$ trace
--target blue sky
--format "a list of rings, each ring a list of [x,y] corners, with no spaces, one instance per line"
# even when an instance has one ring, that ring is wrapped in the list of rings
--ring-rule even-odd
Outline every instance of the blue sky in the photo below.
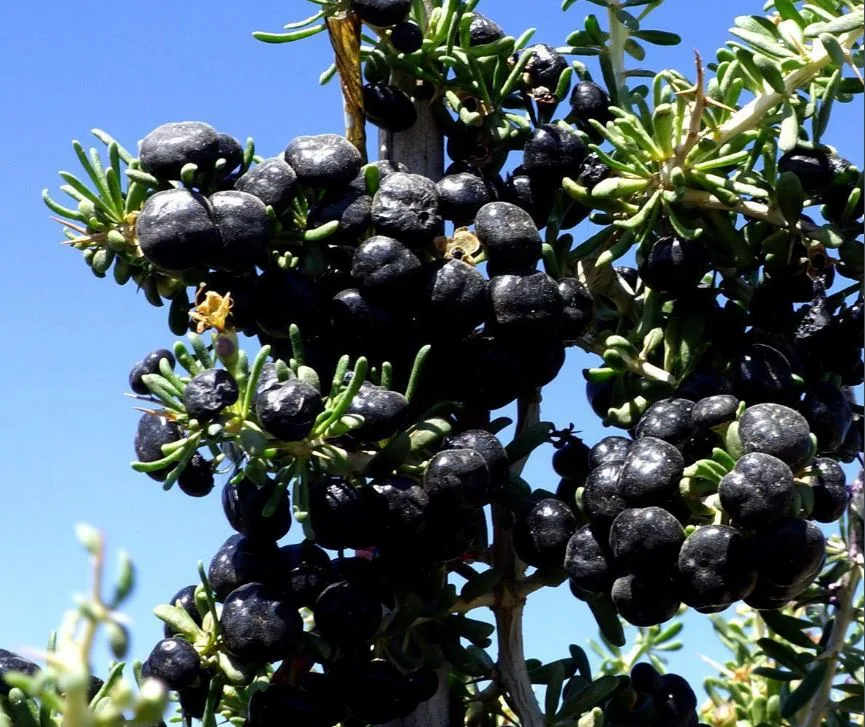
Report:
[[[203,120],[242,139],[253,135],[260,154],[276,155],[295,135],[343,131],[338,85],[318,87],[317,76],[330,62],[324,36],[292,46],[267,46],[251,39],[252,30],[278,30],[283,24],[311,13],[309,3],[262,0],[255,3],[155,0],[145,5],[93,0],[82,4],[50,0],[46,3],[6,3],[0,21],[0,138],[4,139],[2,188],[5,333],[0,355],[0,437],[6,464],[0,522],[4,547],[4,598],[0,600],[0,647],[16,650],[29,646],[40,648],[71,602],[71,593],[89,588],[87,562],[73,535],[73,524],[83,520],[107,531],[109,551],[128,549],[139,568],[138,590],[126,609],[134,621],[133,654],[143,659],[162,632],[150,609],[196,578],[195,561],[208,560],[230,532],[221,511],[218,490],[205,500],[188,499],[176,488],[169,493],[128,467],[137,415],[124,395],[129,367],[146,353],[174,341],[166,326],[167,309],[152,309],[132,287],[94,278],[74,252],[60,246],[61,231],[39,199],[45,186],[60,198],[58,169],[78,169],[70,143],[73,137],[90,146],[90,128],[103,128],[131,149],[153,127],[168,121]],[[668,0],[648,25],[678,32],[684,40],[677,48],[651,49],[644,66],[678,68],[692,75],[694,48],[708,60],[725,40],[733,16],[761,11],[760,0],[730,0],[724,3]],[[533,596],[526,611],[527,654],[548,660],[566,655],[568,644],[597,636],[590,613],[563,588]],[[580,1],[564,16],[557,0],[539,0],[528,14],[524,3],[488,0],[480,7],[516,36],[530,23],[539,28],[535,39],[557,45],[597,6]],[[559,380],[546,389],[544,416],[562,426],[573,421],[592,443],[604,434],[584,402],[581,372],[588,358],[572,351]],[[697,682],[712,671],[697,654],[719,654],[706,617],[686,617],[686,648],[671,657],[671,667]],[[848,158],[862,166],[862,106],[840,108],[827,137]],[[536,487],[556,488],[546,451],[530,461],[526,476]],[[104,667],[107,651],[101,648],[93,662]]]

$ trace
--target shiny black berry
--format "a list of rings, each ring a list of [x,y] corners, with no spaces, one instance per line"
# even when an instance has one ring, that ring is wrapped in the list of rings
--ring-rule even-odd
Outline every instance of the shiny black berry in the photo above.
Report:
[[[489,305],[486,279],[475,267],[461,260],[453,259],[443,264],[432,266],[428,269],[427,287],[425,304],[426,321],[430,329],[439,332],[444,336],[455,337],[466,335],[472,332],[487,316]]]
[[[364,382],[357,394],[352,400],[345,414],[363,416],[363,423],[356,428],[352,430],[352,435],[361,441],[373,442],[388,438],[394,435],[404,423],[408,405],[406,398],[400,393]]]
[[[676,724],[687,725],[696,724],[697,698],[693,690],[684,678],[676,674],[665,674],[660,677],[660,682],[657,690],[654,694],[654,699],[659,715],[663,718],[676,721]]]
[[[279,549],[280,576],[282,593],[297,605],[311,608],[322,591],[334,581],[333,566],[326,552],[311,541],[305,540],[299,543],[284,546]]]
[[[484,45],[494,42],[505,36],[504,31],[500,25],[486,16],[473,11],[469,27],[470,46]]]
[[[834,452],[841,446],[854,419],[848,400],[840,389],[825,381],[808,388],[799,408],[809,425],[811,432],[816,436],[818,450],[825,452]]]
[[[40,670],[36,664],[14,653],[4,649],[0,649],[0,695],[8,696],[11,688],[6,682],[3,677],[8,672],[22,672],[30,676],[36,675]]]
[[[584,130],[590,128],[588,120],[594,120],[604,125],[613,118],[608,110],[611,102],[609,97],[602,87],[591,81],[580,81],[573,88],[570,95],[570,103],[572,110],[572,115]]]
[[[230,406],[238,400],[239,390],[235,379],[225,369],[209,369],[197,375],[186,385],[183,395],[183,400],[188,416],[201,422],[211,421],[217,418],[225,407]]]
[[[417,24],[412,22],[405,21],[397,24],[393,27],[390,36],[391,43],[398,52],[407,54],[414,53],[422,47],[423,37],[423,32]]]
[[[563,313],[559,330],[559,335],[566,341],[575,340],[584,334],[593,323],[594,311],[594,300],[588,289],[575,278],[566,277],[558,279],[557,284],[563,303]]]
[[[537,229],[543,228],[546,224],[553,207],[554,197],[548,185],[532,179],[519,168],[512,175],[508,175],[507,179],[500,185],[500,200],[512,204],[527,212]]]
[[[218,134],[213,127],[203,122],[188,121],[163,124],[152,131],[141,141],[139,156],[142,170],[162,180],[180,180],[182,167],[188,164],[196,164],[201,172],[211,168],[219,157],[220,143]]]
[[[278,561],[279,551],[272,541],[250,539],[235,533],[226,540],[211,560],[208,571],[208,579],[214,591],[217,601],[223,602],[231,592],[243,585],[255,582],[271,583],[275,579],[279,565]]]
[[[412,541],[420,536],[424,527],[429,501],[426,491],[414,480],[396,474],[373,481],[371,485],[372,489],[387,503],[387,514],[385,522],[386,540],[398,544]]]
[[[490,189],[486,182],[478,176],[464,172],[443,177],[436,185],[439,198],[439,207],[441,214],[444,218],[453,222],[458,226],[464,226],[472,223],[479,209],[492,200]]]
[[[255,399],[255,408],[260,422],[264,430],[278,439],[286,441],[298,441],[304,438],[310,433],[317,417],[324,409],[320,393],[308,383],[298,380],[289,380],[258,394]]]
[[[589,474],[586,480],[582,495],[582,505],[591,522],[608,527],[612,522],[628,505],[621,492],[619,480],[624,464],[624,460],[607,461],[593,469]]]
[[[561,126],[546,124],[536,128],[532,133],[532,137],[526,142],[523,152],[522,167],[527,175],[544,183],[560,183],[563,177],[577,178],[587,153],[585,144],[575,132]]]
[[[539,272],[529,275],[499,275],[492,278],[489,284],[489,293],[492,312],[491,322],[497,335],[510,339],[545,338],[552,336],[559,327],[563,312],[563,301],[556,282],[544,272]]]
[[[439,200],[436,184],[422,175],[394,172],[383,179],[373,199],[372,219],[377,233],[395,238],[412,248],[421,247],[434,238],[441,231],[442,219],[439,209]]]
[[[392,26],[404,20],[411,9],[411,0],[351,0],[350,7],[363,21],[373,26],[384,27]]]
[[[719,394],[701,399],[695,403],[691,415],[692,426],[696,429],[709,429],[727,424],[734,420],[738,409],[739,403],[738,399],[730,395]]]
[[[466,449],[473,450],[480,454],[486,464],[492,486],[496,487],[504,484],[508,476],[509,460],[505,449],[498,438],[489,432],[479,429],[472,429],[450,437],[446,441],[444,449]]]
[[[769,454],[754,452],[745,455],[738,460],[733,470],[722,478],[718,491],[721,505],[738,525],[748,528],[759,528],[767,525],[783,516],[792,503],[794,494],[793,474],[784,462]]]
[[[788,403],[791,399],[793,386],[792,369],[786,357],[776,349],[763,344],[754,344],[746,349],[740,357],[733,370],[734,389],[737,396],[750,404],[767,402]]]
[[[517,518],[514,528],[514,547],[517,554],[524,562],[539,568],[548,568],[561,567],[564,562],[566,548],[577,527],[576,520],[570,508],[563,501],[553,498],[544,498],[538,502],[527,512]]]
[[[264,258],[269,238],[270,225],[265,204],[262,200],[250,193],[237,190],[215,192],[210,198],[214,219],[219,231],[221,245],[215,256],[210,262],[210,266],[217,269],[240,272],[251,269]]]
[[[599,537],[589,524],[577,529],[568,542],[563,563],[572,583],[583,591],[590,593],[600,593],[609,589],[617,575],[609,549],[603,537]]]
[[[371,639],[379,629],[382,619],[382,604],[376,595],[370,590],[342,581],[327,587],[319,596],[313,608],[316,628],[329,643],[342,646],[359,646]]]
[[[681,240],[674,237],[664,237],[654,243],[639,268],[639,274],[644,284],[656,292],[673,297],[680,296],[692,291],[705,273],[708,266],[708,257],[700,242]]]
[[[395,239],[381,235],[376,235],[366,240],[355,250],[351,265],[351,276],[364,290],[377,299],[392,301],[410,292],[420,278],[421,264],[417,256],[403,244]]]
[[[564,57],[552,47],[546,44],[538,44],[529,48],[525,52],[530,54],[530,58],[526,64],[524,74],[526,85],[531,93],[536,97],[546,100],[555,92],[562,72],[567,68],[568,64]]]
[[[490,264],[497,274],[511,272],[522,274],[534,270],[541,255],[541,241],[537,230],[530,214],[516,205],[505,202],[492,202],[485,205],[478,211],[475,221],[476,236],[486,249]]]
[[[393,132],[400,132],[411,128],[417,120],[417,113],[410,97],[399,88],[383,83],[370,83],[364,85],[362,90],[364,115],[367,121],[380,128]]]
[[[777,168],[779,173],[790,171],[797,176],[802,185],[803,190],[807,192],[819,192],[830,185],[833,177],[828,155],[822,151],[797,148],[783,154],[779,159]]]
[[[166,687],[171,690],[178,690],[189,686],[199,677],[202,668],[199,655],[191,644],[180,638],[173,637],[164,639],[157,643],[147,658],[147,662],[149,675],[165,683]]]
[[[590,472],[589,459],[590,448],[578,436],[570,435],[564,441],[563,445],[554,452],[552,459],[552,465],[554,470],[560,477],[583,482]]]
[[[192,456],[180,473],[177,482],[182,492],[191,497],[205,497],[212,491],[214,485],[213,462],[196,452]]]
[[[194,596],[196,585],[190,585],[181,589],[168,600],[168,604],[174,606],[179,606],[191,617],[194,622],[200,626],[202,622],[202,618],[195,604]],[[164,626],[164,633],[166,639],[176,635],[170,625],[166,623]]]
[[[681,546],[685,539],[684,531],[678,520],[665,509],[653,506],[642,508],[629,508],[618,514],[612,524],[610,534],[610,546],[617,562],[630,572],[635,573],[654,571],[668,571],[677,558]]]
[[[159,460],[166,456],[162,451],[162,446],[178,441],[182,438],[183,434],[179,426],[165,416],[149,414],[143,414],[139,420],[134,442],[134,449],[138,460],[142,462],[151,462]],[[169,466],[153,472],[146,473],[153,479],[163,482],[173,467]]]
[[[303,630],[303,622],[295,606],[282,600],[275,591],[260,583],[252,583],[236,588],[225,600],[220,619],[220,630],[226,650],[246,663],[261,664],[284,659],[291,655]]]
[[[175,359],[172,353],[166,349],[159,349],[150,353],[141,361],[136,364],[129,373],[129,385],[133,392],[142,395],[149,395],[150,391],[144,383],[142,379],[143,375],[159,373],[159,362],[164,358],[168,361],[169,367],[173,369],[175,365]]]
[[[251,539],[275,542],[288,533],[292,521],[288,494],[284,489],[278,500],[275,511],[269,517],[263,514],[264,508],[274,495],[277,485],[275,481],[268,479],[262,487],[251,479],[245,477],[237,483],[225,482],[222,493],[222,502],[224,514],[233,529]]]
[[[142,254],[149,262],[166,271],[173,272],[182,272],[191,268],[204,265],[218,254],[221,244],[220,234],[213,215],[212,207],[205,197],[196,192],[184,189],[171,189],[158,192],[148,198],[136,220],[136,234]]]
[[[656,625],[666,622],[675,615],[681,604],[677,590],[672,579],[664,575],[641,574],[621,576],[614,582],[611,591],[612,601],[620,615],[631,625],[644,627]]]
[[[234,189],[257,196],[265,205],[270,206],[279,214],[288,207],[294,197],[298,181],[296,173],[283,157],[275,157],[267,159],[250,169],[235,182]]]
[[[814,501],[811,517],[818,522],[827,523],[833,522],[839,519],[845,510],[848,500],[845,474],[842,468],[834,460],[826,458],[816,458],[812,464],[813,469],[812,480],[812,490]]]
[[[677,493],[684,468],[684,461],[681,453],[672,445],[662,440],[651,437],[645,437],[633,443],[624,461],[619,479],[619,490],[623,499],[632,506],[662,505]]]
[[[438,509],[443,509],[467,507],[471,508],[483,506],[489,502],[490,494],[490,483],[489,472],[483,456],[474,449],[453,449],[440,451],[430,461],[424,476],[423,486],[429,497],[432,505]]]
[[[608,436],[600,440],[590,449],[589,456],[589,465],[593,469],[610,462],[624,461],[628,453],[633,442],[627,438],[619,436]]]
[[[365,485],[355,486],[338,479],[324,479],[310,483],[309,494],[309,505],[310,521],[318,544],[328,549],[357,548],[366,548],[377,544],[382,536],[382,530],[387,518],[387,504],[372,488]]]
[[[825,557],[825,539],[819,527],[812,522],[791,518],[785,518],[758,532],[755,540],[754,547],[757,568],[760,579],[777,586],[785,587],[800,583],[815,574],[820,568]]]
[[[790,408],[776,403],[761,403],[747,408],[738,421],[738,435],[745,453],[758,452],[772,455],[783,461],[795,472],[808,461],[811,449],[810,431],[808,423],[802,415]]]
[[[317,227],[333,221],[338,221],[338,229],[327,239],[330,244],[344,243],[353,245],[372,225],[371,211],[372,207],[372,197],[364,192],[352,191],[342,195],[335,200],[326,200],[311,208],[308,217],[308,226]]]
[[[360,170],[362,161],[360,154],[356,148],[344,137],[333,134],[324,134],[313,136],[298,136],[289,143],[284,153],[285,160],[294,171],[301,186],[311,188],[333,189],[351,182]]]
[[[652,437],[663,440],[678,447],[684,444],[693,434],[692,411],[695,403],[687,399],[675,398],[668,398],[654,403],[645,411],[637,425],[635,432],[637,438]]]
[[[682,600],[688,605],[704,613],[720,611],[736,601],[747,597],[756,585],[757,579],[754,554],[751,543],[731,527],[720,525],[707,525],[697,528],[685,541],[678,555],[678,569],[682,591]]]

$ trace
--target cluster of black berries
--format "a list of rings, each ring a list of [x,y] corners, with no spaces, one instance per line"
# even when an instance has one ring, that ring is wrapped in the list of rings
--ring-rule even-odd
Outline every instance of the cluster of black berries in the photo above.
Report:
[[[315,540],[280,547],[277,542],[288,533],[292,520],[288,494],[278,492],[275,479],[257,483],[248,477],[226,482],[221,493],[225,516],[236,533],[226,540],[209,565],[208,580],[221,609],[219,630],[222,646],[236,659],[254,669],[280,660],[307,664],[302,677],[289,684],[275,683],[249,701],[249,725],[269,725],[274,714],[308,720],[302,724],[334,725],[349,712],[362,721],[376,724],[408,714],[437,690],[438,679],[428,666],[405,672],[386,660],[373,658],[372,642],[387,626],[386,616],[407,593],[414,593],[434,605],[445,585],[441,562],[465,557],[485,546],[484,508],[504,484],[509,463],[499,439],[484,430],[468,430],[447,439],[440,451],[433,455],[421,479],[392,474],[368,479],[357,475],[348,480],[314,472],[308,484],[308,515]],[[145,671],[179,693],[182,711],[200,718],[210,679],[193,647],[166,627],[166,638],[156,646],[145,664]],[[323,660],[305,649],[300,607],[312,610],[315,635],[329,644],[331,657]],[[172,597],[200,626],[205,606],[196,604],[194,586],[187,586]],[[314,660],[322,661],[323,673],[307,673]],[[265,372],[261,386],[282,386]],[[359,552],[354,558],[341,555],[348,547]],[[276,499],[276,507],[265,517],[265,506]],[[332,560],[323,548],[341,552]],[[258,401],[274,389],[261,388]],[[379,426],[372,417],[368,426]]]
[[[656,727],[699,727],[697,712],[697,698],[693,690],[684,678],[674,673],[661,674],[649,663],[641,662],[634,665],[630,673],[630,686],[613,698],[616,702],[613,718],[614,723],[633,724],[650,724]]]
[[[740,411],[739,401],[731,395],[714,395],[695,402],[680,398],[664,399],[649,407],[634,430],[634,439],[610,435],[591,448],[571,437],[556,454],[553,465],[563,478],[556,498],[543,498],[518,518],[514,544],[522,560],[539,568],[565,567],[575,596],[585,600],[607,593],[621,616],[636,626],[660,624],[672,617],[683,603],[703,613],[719,612],[740,599],[757,609],[779,609],[807,588],[819,574],[825,555],[825,540],[816,522],[833,522],[843,514],[847,501],[845,475],[835,460],[815,456],[815,447],[807,419],[794,410],[776,403],[755,404]],[[579,524],[575,511],[588,522]]]
[[[485,408],[499,408],[522,392],[547,383],[556,375],[564,360],[564,342],[580,337],[592,323],[594,304],[586,288],[574,278],[554,279],[537,269],[542,255],[537,223],[543,222],[553,187],[566,175],[601,178],[599,161],[588,156],[579,135],[564,127],[543,126],[525,144],[523,171],[501,184],[501,196],[492,183],[465,167],[435,182],[385,162],[362,169],[360,154],[346,139],[335,135],[300,137],[291,142],[283,155],[263,161],[238,177],[224,176],[221,190],[206,195],[192,189],[171,187],[149,197],[137,219],[136,231],[143,256],[157,268],[203,284],[202,292],[231,293],[235,326],[269,344],[286,360],[290,323],[305,331],[304,349],[324,380],[332,374],[342,353],[362,353],[374,362],[391,361],[396,372],[408,372],[415,352],[426,343],[436,344],[420,388],[423,404],[450,399],[469,401]],[[141,142],[141,167],[168,184],[190,163],[207,170],[224,154],[218,143],[221,136],[204,123],[188,122],[160,126]],[[303,234],[325,228],[329,234],[321,240],[302,242]],[[451,238],[443,236],[445,221],[459,226]],[[269,207],[279,220],[277,229],[268,225]],[[485,259],[486,277],[476,264]]]

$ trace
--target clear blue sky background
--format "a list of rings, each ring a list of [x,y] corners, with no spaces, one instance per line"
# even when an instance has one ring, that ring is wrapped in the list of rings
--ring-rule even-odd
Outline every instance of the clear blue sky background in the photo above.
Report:
[[[174,341],[166,326],[166,309],[154,309],[131,287],[93,278],[76,253],[60,246],[61,231],[39,199],[45,186],[59,199],[57,169],[78,170],[70,140],[98,144],[88,131],[95,127],[108,131],[131,149],[151,128],[168,121],[200,119],[242,139],[252,134],[260,153],[273,156],[295,135],[343,131],[338,85],[317,86],[318,73],[330,63],[324,35],[298,45],[273,47],[252,40],[253,29],[278,31],[283,23],[308,15],[312,6],[299,0],[244,3],[154,0],[144,5],[95,0],[84,3],[50,1],[6,3],[0,13],[0,137],[4,141],[1,205],[3,225],[3,295],[6,331],[0,345],[0,439],[4,461],[0,531],[3,543],[0,648],[42,647],[76,592],[89,587],[88,562],[73,536],[73,523],[87,521],[107,531],[109,552],[125,547],[139,566],[138,590],[126,609],[134,621],[133,655],[144,658],[162,630],[150,609],[196,578],[195,561],[209,559],[230,532],[221,511],[218,488],[207,500],[188,499],[177,488],[165,494],[157,483],[128,469],[137,415],[124,395],[129,367],[148,351]],[[679,48],[650,50],[645,67],[676,67],[692,76],[694,48],[711,61],[735,15],[760,12],[760,0],[729,0],[723,3],[668,0],[648,25],[676,31],[684,38]],[[568,642],[582,643],[597,633],[589,612],[562,587],[533,596],[527,609],[526,640],[529,655],[549,659],[566,655]],[[529,24],[539,28],[535,39],[557,45],[597,6],[582,1],[562,15],[558,0],[488,2],[480,6],[516,36]],[[543,416],[562,426],[573,421],[592,443],[604,434],[585,402],[581,371],[588,357],[572,351],[558,381],[546,389]],[[697,655],[720,654],[706,617],[686,617],[686,648],[671,657],[671,668],[698,682],[712,671]],[[839,110],[827,139],[839,144],[844,155],[862,166],[862,103]],[[532,459],[526,475],[536,486],[555,489],[547,451]],[[94,664],[105,668],[107,649],[99,649]]]

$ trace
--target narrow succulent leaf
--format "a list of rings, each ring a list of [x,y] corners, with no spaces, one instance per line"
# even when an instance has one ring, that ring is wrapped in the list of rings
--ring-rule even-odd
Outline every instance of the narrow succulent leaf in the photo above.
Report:
[[[798,685],[783,702],[781,710],[782,716],[788,719],[794,715],[811,700],[821,686],[829,665],[828,661],[817,661],[812,664],[807,674]]]
[[[266,43],[277,44],[293,42],[311,37],[325,31],[328,27],[324,24],[320,24],[312,27],[284,33],[272,33],[261,31],[256,31],[251,34],[255,39]]]

